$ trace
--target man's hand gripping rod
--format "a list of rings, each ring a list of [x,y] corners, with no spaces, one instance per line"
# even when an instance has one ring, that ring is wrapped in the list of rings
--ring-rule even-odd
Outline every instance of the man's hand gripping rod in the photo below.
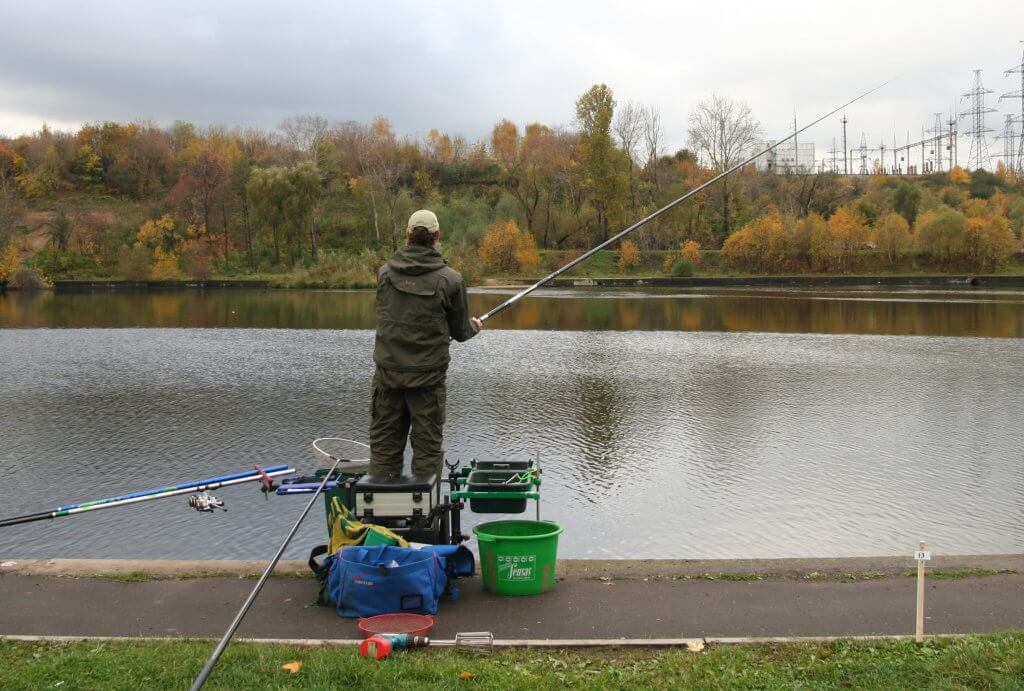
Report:
[[[592,256],[599,251],[609,246],[685,201],[694,195],[747,165],[775,148],[825,119],[835,114],[868,95],[882,88],[893,80],[889,80],[865,92],[785,137],[774,144],[745,159],[688,192],[594,247],[585,253],[510,298],[479,317],[479,322],[484,322],[517,302],[521,299]]]

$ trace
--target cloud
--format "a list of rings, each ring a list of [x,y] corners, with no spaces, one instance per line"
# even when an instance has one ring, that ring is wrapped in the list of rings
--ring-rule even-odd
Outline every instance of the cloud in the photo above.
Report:
[[[0,130],[9,134],[37,129],[43,121],[64,126],[88,121],[149,119],[164,124],[180,118],[202,124],[276,126],[283,117],[311,111],[338,120],[389,116],[399,132],[418,135],[434,127],[475,137],[485,136],[498,118],[570,124],[576,97],[596,81],[611,85],[619,102],[634,100],[660,108],[672,149],[684,145],[686,113],[693,103],[715,91],[748,100],[770,136],[785,134],[795,113],[804,122],[899,72],[900,80],[850,110],[851,140],[866,131],[869,141],[918,136],[921,125],[931,127],[934,111],[948,111],[970,85],[972,68],[985,67],[986,82],[999,93],[1016,88],[1001,73],[1020,59],[1017,30],[1024,18],[1024,5],[988,2],[937,10],[933,4],[866,1],[855,6],[804,2],[744,3],[728,0],[692,7],[689,3],[535,2],[504,3],[322,2],[111,2],[95,4],[40,0],[13,4],[4,11],[9,30],[0,49]],[[982,42],[964,40],[963,25],[979,16],[996,17]],[[815,129],[820,157],[840,132],[838,120]],[[993,114],[989,126],[997,127],[1002,118]]]

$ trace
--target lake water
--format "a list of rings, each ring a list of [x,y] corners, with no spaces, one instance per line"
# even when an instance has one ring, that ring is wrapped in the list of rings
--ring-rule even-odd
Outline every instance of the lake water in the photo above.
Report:
[[[701,290],[548,291],[507,311],[474,341],[453,346],[446,445],[449,458],[520,458],[541,452],[544,468],[542,515],[566,526],[559,553],[565,557],[757,557],[907,554],[924,538],[937,553],[1024,552],[1024,297],[1020,290]],[[337,291],[180,291],[161,293],[0,295],[0,328],[0,342],[0,460],[5,516],[49,509],[62,504],[273,463],[290,462],[310,470],[309,441],[324,434],[366,438],[373,320],[372,293]],[[217,491],[230,510],[216,515],[196,514],[181,497],[0,530],[0,557],[269,558],[305,502],[300,497],[263,498],[251,485]],[[288,556],[297,557],[324,538],[323,520],[315,513],[307,521]],[[476,314],[507,296],[494,290],[470,296]],[[492,519],[467,513],[468,523]]]

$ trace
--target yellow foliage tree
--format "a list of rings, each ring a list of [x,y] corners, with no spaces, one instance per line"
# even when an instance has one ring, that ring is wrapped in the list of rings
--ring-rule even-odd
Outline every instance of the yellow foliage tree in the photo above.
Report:
[[[177,244],[178,239],[175,235],[175,223],[173,217],[169,215],[165,215],[160,218],[148,220],[142,224],[137,233],[137,239],[149,248],[160,247],[168,252],[173,252]]]
[[[540,261],[539,253],[532,235],[520,229],[514,220],[491,223],[485,231],[479,250],[479,255],[489,271],[506,272],[514,272],[536,266]]]
[[[860,214],[846,207],[840,207],[828,221],[828,229],[838,253],[837,260],[837,268],[843,270],[849,267],[853,253],[857,249],[862,247],[869,241],[870,231]]]
[[[966,222],[963,245],[964,257],[968,267],[975,270],[992,270],[1005,262],[1014,251],[1016,243],[1008,219],[998,216],[969,217]]]
[[[534,237],[528,232],[519,229],[515,242],[515,258],[520,270],[536,267],[540,262],[540,257]]]
[[[959,166],[954,166],[948,174],[950,182],[957,184],[966,184],[970,182],[970,175],[966,170]]]
[[[620,254],[618,262],[618,266],[620,270],[624,270],[638,266],[640,262],[640,250],[638,246],[634,241],[627,239],[622,242],[620,246]]]
[[[9,280],[21,267],[20,252],[14,243],[9,243],[1,257],[0,255],[0,281]]]
[[[882,253],[890,267],[895,267],[903,254],[911,246],[912,238],[909,225],[902,215],[895,213],[887,213],[876,221],[873,235],[877,247]]]
[[[152,265],[150,272],[152,278],[159,280],[173,279],[180,278],[181,274],[178,262],[178,256],[172,251],[166,251],[161,247],[157,247],[154,252]]]
[[[681,244],[681,257],[697,266],[701,262],[700,244],[693,240],[688,240]]]
[[[767,213],[749,222],[738,231],[730,236],[722,246],[721,259],[724,265],[731,268],[758,273],[770,273],[784,267],[786,260],[786,237],[784,219],[778,211],[773,209]]]
[[[937,265],[952,268],[964,255],[964,246],[966,230],[966,217],[961,213],[948,207],[926,212],[918,217],[915,227],[914,239],[917,250],[926,255]]]

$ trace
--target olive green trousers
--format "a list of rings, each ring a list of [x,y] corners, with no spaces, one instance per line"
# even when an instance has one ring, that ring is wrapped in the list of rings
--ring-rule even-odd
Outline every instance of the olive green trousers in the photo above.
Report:
[[[446,386],[444,382],[428,386],[405,388],[392,388],[383,386],[375,377],[371,407],[370,442],[371,446],[369,474],[375,476],[399,476],[402,470],[404,451],[407,439],[411,440],[413,450],[412,473],[416,475],[441,475],[443,468],[443,429],[446,412]]]

